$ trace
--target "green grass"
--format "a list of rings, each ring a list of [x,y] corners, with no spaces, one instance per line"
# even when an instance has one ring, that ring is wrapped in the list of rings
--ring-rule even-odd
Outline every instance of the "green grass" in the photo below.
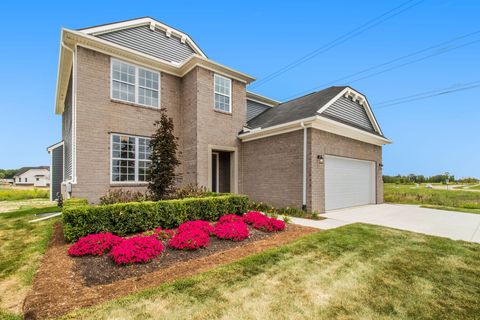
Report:
[[[41,198],[48,199],[49,197],[49,190],[47,189],[31,189],[27,190],[19,189],[0,189],[0,201],[9,201],[29,199],[34,199]]]
[[[475,190],[480,190],[480,185],[474,185],[476,186],[468,187],[468,189]]]
[[[480,319],[480,264],[480,245],[362,224],[355,224],[310,235],[292,243],[238,261],[199,275],[170,283],[95,307],[79,310],[63,317],[64,319],[269,319]]]
[[[4,318],[8,319],[14,317],[20,313],[23,300],[36,272],[37,268],[46,249],[53,230],[52,226],[55,221],[60,221],[56,218],[36,223],[29,223],[29,221],[35,218],[35,214],[54,212],[60,211],[55,205],[50,207],[34,208],[26,208],[14,211],[0,213],[0,318]]]
[[[421,205],[421,207],[425,208],[441,210],[452,211],[462,212],[467,213],[471,213],[480,214],[480,209],[471,209],[455,207],[442,206],[434,205]]]
[[[395,203],[427,205],[442,206],[451,208],[470,209],[474,209],[473,211],[480,209],[480,192],[475,192],[459,190],[450,190],[428,189],[423,187],[417,188],[409,186],[390,184],[384,184],[384,202]]]

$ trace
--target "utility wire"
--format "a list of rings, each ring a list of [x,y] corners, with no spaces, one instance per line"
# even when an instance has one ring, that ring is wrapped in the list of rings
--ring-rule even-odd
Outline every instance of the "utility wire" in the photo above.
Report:
[[[382,105],[373,109],[377,110],[397,105],[414,101],[421,100],[443,95],[451,94],[456,92],[469,90],[480,87],[480,81],[476,81],[457,88],[448,88],[436,90],[429,91],[413,95],[395,99],[393,99],[377,104]],[[393,102],[387,102],[389,101],[395,101]]]
[[[422,0],[415,2],[417,0],[409,0],[394,8],[369,21],[326,44],[316,49],[304,56],[290,63],[276,71],[259,80],[250,87],[252,88],[256,88],[263,85],[268,82],[286,72],[305,62],[310,60],[316,56],[333,48],[343,43],[388,20],[418,5],[426,0]],[[405,5],[410,5],[405,8],[404,9]]]
[[[399,102],[406,99],[414,98],[425,95],[439,93],[448,90],[472,86],[473,85],[480,84],[480,80],[475,81],[462,84],[454,85],[451,86],[446,88],[437,89],[420,93],[415,94],[398,98],[386,100],[375,104],[378,107],[388,104]]]
[[[437,55],[443,54],[456,49],[479,42],[480,40],[473,41],[465,44],[452,47],[453,46],[444,46],[451,43],[476,35],[480,34],[480,30],[463,35],[457,37],[417,51],[408,54],[368,68],[362,70],[339,78],[335,80],[324,83],[298,93],[297,93],[282,100],[287,101],[291,99],[327,86],[353,77],[357,75],[363,74],[373,70],[381,68],[411,57],[437,49],[431,54],[427,56],[413,60],[408,62],[373,74],[369,74],[368,76],[361,77],[351,81],[347,81],[348,84],[362,80],[389,71],[417,62],[433,57]]]

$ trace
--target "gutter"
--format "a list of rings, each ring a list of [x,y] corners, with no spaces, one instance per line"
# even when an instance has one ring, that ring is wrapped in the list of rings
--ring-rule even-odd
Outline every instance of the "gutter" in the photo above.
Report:
[[[307,210],[307,192],[306,188],[307,184],[307,128],[304,123],[303,120],[300,124],[303,129],[304,133],[303,142],[303,180],[302,201],[302,210],[305,211]]]

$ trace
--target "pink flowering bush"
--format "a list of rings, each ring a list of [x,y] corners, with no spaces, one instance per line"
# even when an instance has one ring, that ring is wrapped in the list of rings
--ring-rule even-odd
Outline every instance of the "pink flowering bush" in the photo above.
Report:
[[[218,220],[217,225],[218,223],[231,222],[243,222],[244,220],[245,219],[241,216],[240,216],[233,214],[226,214],[228,215],[224,215]]]
[[[164,251],[164,247],[161,242],[152,236],[138,236],[125,239],[122,242],[113,247],[109,255],[117,265],[123,265],[135,263],[145,263],[155,258]]]
[[[286,225],[284,221],[273,218],[270,218],[265,216],[265,218],[263,219],[259,219],[253,223],[253,227],[260,230],[267,232],[275,232],[282,231],[284,230]]]
[[[242,241],[248,237],[249,237],[249,229],[247,224],[242,221],[230,221],[223,222],[219,221],[215,226],[213,233],[217,238],[223,239],[227,239],[235,241]]]
[[[209,243],[210,237],[209,233],[208,233],[203,230],[199,228],[198,229],[190,228],[191,229],[184,228],[181,232],[177,231],[177,232],[173,238],[169,240],[168,245],[169,247],[180,250],[195,250],[203,247],[207,247]]]
[[[212,233],[213,232],[213,228],[210,224],[209,222],[202,220],[195,220],[193,221],[188,221],[180,225],[177,230],[177,234],[183,233],[184,231],[191,230],[197,230],[202,231],[208,235]]]
[[[118,244],[123,241],[123,239],[110,233],[99,233],[97,234],[91,234],[81,238],[74,244],[68,249],[68,254],[72,256],[81,256],[90,255],[99,256],[106,252],[110,251],[112,247]]]
[[[274,232],[283,231],[286,226],[284,221],[273,218],[270,218],[260,212],[252,211],[244,214],[244,221],[249,224],[251,224],[255,228],[267,232]]]
[[[246,213],[245,213],[243,217],[245,222],[248,224],[253,224],[257,221],[266,218],[266,217],[263,213],[255,211],[251,211]]]

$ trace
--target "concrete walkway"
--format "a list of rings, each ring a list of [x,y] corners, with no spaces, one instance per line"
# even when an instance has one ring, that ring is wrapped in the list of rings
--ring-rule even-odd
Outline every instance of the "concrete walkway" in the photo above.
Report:
[[[461,240],[480,243],[480,214],[473,214],[424,208],[414,205],[380,204],[336,210],[328,212],[322,215],[328,219],[318,221],[291,217],[292,223],[323,229],[330,229],[349,224],[359,222],[383,226],[437,236],[446,237],[455,240]]]

